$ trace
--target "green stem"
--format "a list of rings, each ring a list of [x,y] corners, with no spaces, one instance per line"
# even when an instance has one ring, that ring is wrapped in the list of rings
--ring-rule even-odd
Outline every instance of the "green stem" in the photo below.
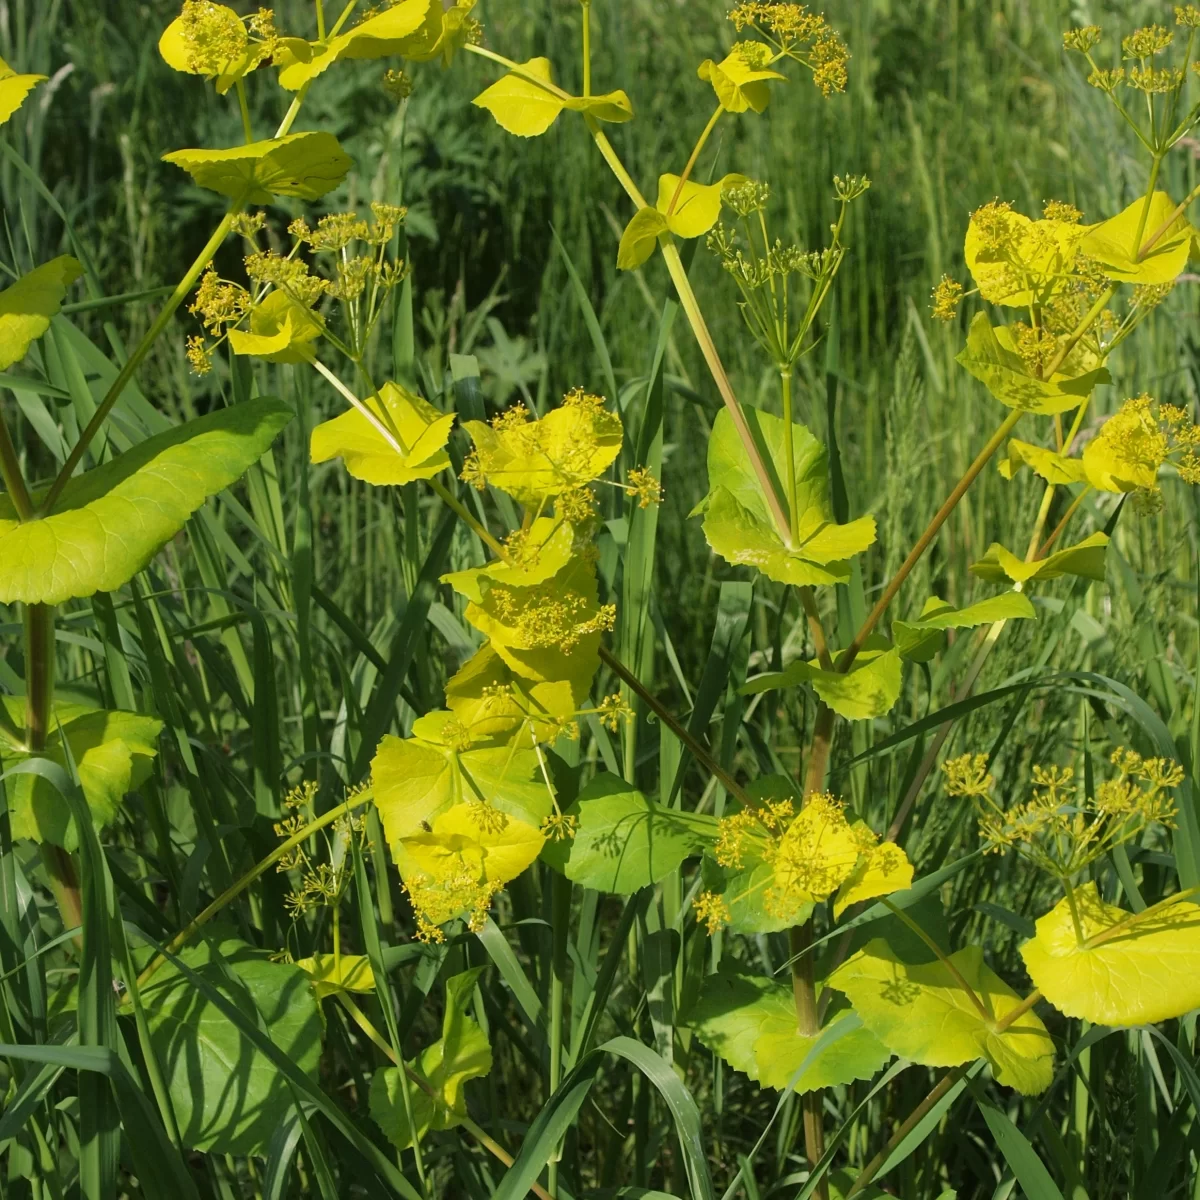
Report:
[[[799,545],[799,515],[798,494],[795,465],[793,416],[793,382],[791,370],[783,370],[781,374],[781,385],[785,443],[785,463],[790,521],[790,527],[793,544]]]
[[[583,76],[583,97],[590,97],[592,84],[591,71],[591,55],[590,18],[591,0],[581,0],[582,8],[582,36]]]
[[[811,1039],[819,1035],[820,1030],[812,954],[810,948],[813,937],[813,925],[811,919],[802,926],[793,927],[789,932],[793,994],[797,1017],[797,1031],[803,1037]],[[823,1117],[823,1091],[819,1089],[803,1094],[802,1108],[806,1155],[812,1168],[819,1163],[825,1152]],[[828,1185],[822,1180],[814,1194],[820,1200],[828,1200]]]
[[[1144,259],[1178,219],[1196,198],[1200,196],[1200,184],[1188,194],[1188,195],[1147,239],[1141,245],[1136,257],[1138,261]]]
[[[571,907],[571,882],[557,872],[551,871],[552,904],[552,923],[551,934],[553,941],[552,968],[549,999],[550,1019],[548,1098],[558,1090],[562,1075],[562,1053],[563,1047],[565,986],[568,961],[568,936]],[[558,1166],[562,1156],[562,1143],[555,1147],[548,1164],[548,1190],[553,1197],[558,1198]]]
[[[674,213],[684,187],[694,168],[697,160],[713,130],[725,110],[719,103],[699,137],[683,170],[669,204],[666,214],[668,218]]]
[[[823,670],[830,671],[834,668],[813,588],[809,586],[799,586],[798,590],[803,608],[806,614],[818,659]]]
[[[0,476],[11,499],[20,521],[28,521],[34,514],[33,504],[24,477],[16,450],[6,423],[0,414]]]
[[[237,79],[236,88],[243,127],[245,140],[248,145],[254,141],[252,125],[244,83],[243,79]]]
[[[50,489],[40,503],[39,510],[42,514],[50,513],[92,441],[103,425],[117,401],[154,344],[192,289],[200,275],[206,268],[230,231],[234,218],[242,209],[244,201],[239,200],[234,202],[202,250],[179,283],[113,382],[69,455]]]
[[[1130,252],[1135,258],[1140,256],[1140,250],[1148,219],[1154,192],[1162,162],[1162,153],[1155,153],[1153,159],[1147,186],[1147,190]]]
[[[315,0],[317,29],[318,40],[324,40],[325,36],[325,24],[323,0]]]
[[[429,481],[431,487],[439,497],[480,539],[500,559],[507,559],[508,551],[454,495],[447,487],[434,477]]]

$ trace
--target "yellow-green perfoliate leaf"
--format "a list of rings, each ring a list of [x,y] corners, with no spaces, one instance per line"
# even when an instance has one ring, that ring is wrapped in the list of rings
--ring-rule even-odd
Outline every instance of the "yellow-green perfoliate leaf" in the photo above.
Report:
[[[719,64],[708,58],[698,68],[698,77],[710,82],[722,107],[730,113],[740,113],[752,110],[757,113],[763,112],[769,101],[770,94],[768,86],[769,81],[786,80],[786,76],[769,68],[770,50],[764,43],[740,43]]]
[[[518,539],[510,544],[511,557],[508,561],[496,559],[483,566],[445,574],[440,579],[473,603],[483,604],[484,589],[494,583],[523,587],[536,586],[555,576],[566,567],[582,548],[576,546],[576,531],[570,523],[559,517],[538,517]]]
[[[6,370],[24,357],[32,343],[45,334],[53,317],[60,311],[67,289],[82,273],[82,265],[72,256],[60,256],[28,273],[0,293],[0,370]]]
[[[393,382],[386,382],[377,395],[362,402],[389,432],[391,441],[359,409],[352,409],[316,427],[310,436],[310,457],[315,464],[340,457],[353,477],[375,485],[399,485],[435,476],[451,466],[446,448],[455,417],[453,413],[444,414],[427,401]]]
[[[622,234],[619,244],[617,262],[618,269],[627,271],[639,268],[651,258],[658,243],[658,237],[668,230],[667,218],[656,209],[647,206],[639,210],[630,220]]]
[[[1167,193],[1157,190],[1150,198],[1140,197],[1117,215],[1090,229],[1080,245],[1082,252],[1097,261],[1105,275],[1116,281],[1142,285],[1171,284],[1185,268],[1196,231],[1183,215],[1175,215],[1177,206]],[[1142,256],[1141,249],[1170,218],[1170,223],[1158,241]],[[1140,238],[1138,232],[1145,212],[1145,219]]]
[[[544,836],[537,827],[503,813],[497,818],[481,818],[478,803],[469,801],[452,807],[435,817],[429,830],[423,829],[401,840],[405,859],[415,874],[441,884],[452,884],[467,874],[476,882],[486,882],[500,887],[515,879],[536,860],[544,844]]]
[[[412,1118],[410,1123],[399,1068],[390,1067],[375,1071],[368,1100],[371,1116],[399,1152],[420,1141],[429,1130],[445,1130],[459,1125],[468,1115],[464,1090],[470,1080],[486,1076],[492,1068],[492,1050],[483,1029],[467,1014],[482,968],[475,968],[446,980],[446,1000],[441,1037],[407,1065],[429,1084],[429,1091],[410,1082],[407,1089]]]
[[[358,993],[372,993],[375,989],[374,978],[368,957],[361,955],[337,955],[329,953],[298,960],[294,964],[308,976],[315,996],[321,999],[343,992]]]
[[[839,920],[847,908],[862,901],[892,894],[910,888],[913,877],[913,868],[904,850],[893,842],[884,841],[860,856],[853,870],[840,886],[834,901],[834,917]]]
[[[566,815],[577,817],[578,823],[573,839],[548,842],[542,857],[574,882],[599,891],[629,895],[662,879],[688,858],[697,856],[712,843],[718,829],[715,817],[661,807],[617,777],[602,773],[583,790]]]
[[[1036,922],[1036,936],[1022,945],[1021,953],[1034,985],[1065,1015],[1108,1027],[1147,1024],[1178,1017],[1200,1006],[1200,907],[1190,902],[1180,902],[1136,916],[1101,900],[1093,882],[1076,887],[1075,896],[1083,942],[1079,941],[1067,898]]]
[[[745,182],[745,175],[729,174],[712,184],[704,185],[688,179],[680,189],[680,177],[672,174],[660,175],[656,210],[666,218],[667,226],[673,234],[685,238],[696,238],[708,233],[716,223],[720,214],[723,191],[727,188]]]
[[[174,70],[214,80],[218,94],[225,94],[240,80],[263,64],[272,54],[272,46],[266,42],[251,40],[242,20],[234,10],[224,5],[209,3],[199,27],[190,23],[185,15],[172,21],[159,40],[158,47],[161,57]],[[281,39],[286,43],[296,39]]]
[[[1052,219],[1032,220],[1022,214],[995,204],[988,204],[973,214],[966,236],[964,247],[965,260],[983,299],[998,305],[1026,308],[1033,304],[1044,304],[1075,283],[1072,274],[1080,242],[1089,228],[1072,222]]]
[[[704,513],[704,533],[712,549],[729,563],[752,566],[775,581],[800,585],[829,584],[848,580],[850,572],[849,559],[869,547],[875,540],[875,518],[867,516],[840,526],[833,519],[828,493],[828,462],[826,450],[804,425],[792,425],[799,536],[791,546],[784,540],[770,511],[749,458],[727,410],[717,414],[708,448],[709,494],[692,513]],[[785,422],[771,414],[747,407],[743,412],[759,446],[763,448],[777,479],[786,480]]]
[[[1028,563],[997,543],[993,543],[983,558],[969,568],[974,575],[990,582],[1010,581],[1019,583],[1050,580],[1070,575],[1102,581],[1105,577],[1105,561],[1109,538],[1101,532],[1092,535],[1076,545]]]
[[[250,312],[248,330],[230,329],[228,335],[231,350],[237,355],[257,357],[272,363],[293,364],[311,361],[314,353],[313,344],[322,332],[322,326],[314,314],[283,291],[275,290]]]
[[[226,149],[185,149],[166,154],[162,159],[188,172],[199,186],[246,204],[269,204],[275,195],[314,201],[336,188],[345,177],[353,162],[341,149],[335,137],[328,132],[303,132]]]
[[[265,453],[280,430],[293,418],[291,409],[276,399],[263,398],[206,415],[137,444],[118,457],[68,481],[50,515],[20,522],[10,496],[0,494],[0,602],[56,604],[119,588],[148,564],[160,547],[176,534],[204,501],[232,484]]]
[[[969,946],[948,957],[983,1008],[981,1012],[971,995],[940,960],[914,965],[901,961],[883,939],[874,939],[832,973],[827,984],[845,993],[866,1027],[894,1054],[926,1066],[953,1067],[985,1057],[999,1082],[1026,1094],[1039,1094],[1052,1082],[1054,1046],[1043,1023],[1032,1011],[1020,1014],[1004,1031],[997,1031],[998,1023],[1021,1004],[1021,998],[984,964],[982,948]]]
[[[816,660],[793,662],[782,672],[761,675],[750,680],[741,688],[744,695],[810,683],[824,703],[848,720],[867,720],[885,715],[895,705],[901,691],[901,655],[898,648],[888,646],[884,639],[871,638],[847,672],[822,669]]]
[[[686,1023],[709,1050],[762,1086],[781,1090],[790,1086],[799,1093],[847,1084],[860,1079],[871,1079],[892,1054],[855,1016],[852,1009],[842,1007],[827,1017],[820,1032],[812,1037],[798,1033],[795,1001],[791,987],[767,978],[723,971],[705,977],[697,1000],[686,1013]],[[820,1039],[828,1037],[827,1043],[814,1053]]]
[[[1030,600],[1019,592],[1008,592],[959,609],[936,597],[930,597],[925,603],[920,616],[911,621],[893,621],[892,628],[894,641],[902,657],[910,661],[929,662],[942,646],[944,631],[948,629],[971,628],[1001,620],[1036,619],[1036,612]]]
[[[972,321],[966,347],[955,359],[971,374],[985,385],[994,398],[1009,407],[1043,415],[1053,415],[1078,407],[1097,385],[1112,382],[1107,368],[1099,367],[1072,376],[1058,371],[1049,379],[1040,379],[1032,375],[1017,348],[1010,329],[1006,326],[992,327],[985,314],[979,312]]]
[[[583,97],[570,96],[553,83],[551,64],[547,58],[538,57],[520,65],[520,72],[510,72],[474,99],[474,105],[487,109],[502,128],[516,136],[535,137],[546,132],[564,109],[581,112],[607,122],[622,122],[633,118],[632,106],[627,95],[620,90],[602,95]]]
[[[0,125],[5,124],[23,104],[29,93],[37,84],[47,81],[47,76],[35,74],[18,74],[2,59],[0,59]]]
[[[1069,458],[1060,453],[1012,438],[1008,444],[1006,457],[999,460],[999,471],[1004,478],[1012,480],[1022,467],[1027,465],[1038,475],[1052,485],[1065,486],[1081,482],[1087,478],[1083,463],[1080,459]]]
[[[391,7],[376,13],[339,35],[323,42],[306,43],[295,39],[285,39],[275,60],[280,69],[279,82],[286,90],[297,91],[341,59],[374,59],[405,54],[406,39],[419,34],[432,2],[440,6],[441,0],[401,0]]]
[[[443,67],[448,67],[459,49],[468,41],[472,28],[471,14],[477,0],[459,0],[448,9],[441,3],[430,3],[426,16],[416,32],[403,39],[401,53],[405,59],[414,62],[425,62],[441,57]]]
[[[117,816],[123,797],[143,784],[150,773],[163,723],[156,718],[128,712],[99,710],[81,704],[62,702],[55,705],[53,727],[41,757],[47,757],[71,774],[76,773],[97,829],[105,827]],[[74,852],[79,843],[79,834],[66,801],[49,781],[33,774],[19,774],[5,784],[14,837],[50,843]],[[8,767],[32,757],[24,747],[11,741],[0,731],[0,760]],[[20,729],[24,721],[24,698],[4,697],[3,702],[13,723]]]

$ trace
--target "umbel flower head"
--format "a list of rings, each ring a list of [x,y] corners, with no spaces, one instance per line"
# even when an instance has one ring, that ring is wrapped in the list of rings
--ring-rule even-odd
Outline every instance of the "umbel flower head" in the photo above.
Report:
[[[912,869],[903,851],[892,842],[882,843],[863,821],[849,822],[843,803],[829,793],[810,795],[798,813],[791,798],[769,799],[758,807],[746,807],[720,820],[713,854],[720,867],[737,873],[763,863],[770,869],[753,888],[762,888],[760,903],[767,915],[779,920],[800,919],[809,906],[836,894],[835,917],[857,901],[893,892],[911,884]],[[705,891],[694,904],[697,915],[713,931],[729,920],[729,900],[746,900],[750,894],[720,897]]]
[[[1001,852],[1014,848],[1041,869],[1065,882],[1120,844],[1135,840],[1151,823],[1171,827],[1176,809],[1170,792],[1184,780],[1181,766],[1165,758],[1146,758],[1121,746],[1109,758],[1115,774],[1095,788],[1094,795],[1081,794],[1072,767],[1035,766],[1032,773],[1033,785],[1029,799],[1005,810],[992,796],[995,780],[988,772],[985,755],[967,754],[943,763],[947,791],[952,795],[970,797],[976,809],[980,835],[988,851]]]
[[[823,15],[811,12],[807,5],[778,0],[745,0],[730,11],[729,17],[739,34],[748,29],[763,37],[778,57],[792,58],[810,69],[814,83],[825,97],[845,90],[849,52],[839,33],[829,24]]]

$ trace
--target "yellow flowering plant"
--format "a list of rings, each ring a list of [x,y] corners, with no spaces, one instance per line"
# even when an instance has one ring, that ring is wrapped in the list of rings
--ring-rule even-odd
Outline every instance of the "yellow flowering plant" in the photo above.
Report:
[[[235,105],[242,144],[173,150],[164,162],[229,203],[210,238],[82,422],[73,410],[55,476],[38,484],[0,419],[0,602],[23,607],[22,692],[0,701],[0,758],[13,779],[3,835],[34,843],[69,939],[84,928],[70,1041],[46,1041],[45,1013],[9,1024],[6,1042],[35,1029],[34,1061],[81,1071],[81,1196],[116,1196],[113,1113],[166,1146],[270,1164],[261,1194],[282,1195],[301,1140],[305,1187],[424,1197],[456,1194],[454,1130],[504,1168],[496,1183],[472,1162],[471,1190],[560,1199],[593,1174],[572,1170],[568,1130],[604,1063],[617,1056],[639,1069],[635,1122],[658,1089],[679,1129],[678,1189],[715,1197],[698,1105],[682,1083],[706,1051],[759,1086],[784,1093],[789,1137],[803,1138],[801,1197],[883,1196],[876,1182],[968,1087],[1026,1192],[1054,1196],[1047,1171],[984,1088],[1043,1096],[1066,1069],[1058,1038],[1067,1020],[1120,1028],[1182,1019],[1200,1005],[1200,885],[1164,847],[1200,835],[1186,771],[1168,734],[1152,756],[1121,747],[1097,779],[1089,750],[1031,770],[1027,798],[1007,803],[986,755],[971,752],[941,762],[945,795],[976,811],[976,845],[961,862],[935,866],[899,839],[986,662],[1008,624],[1057,612],[1053,580],[1104,582],[1125,500],[1139,517],[1161,512],[1175,483],[1200,484],[1200,431],[1189,408],[1142,392],[1099,421],[1094,397],[1113,381],[1115,354],[1167,301],[1200,236],[1162,178],[1167,154],[1200,123],[1200,103],[1187,106],[1200,9],[1128,34],[1109,66],[1095,25],[1063,37],[1151,161],[1143,193],[1111,215],[1052,199],[1034,216],[997,197],[974,208],[964,231],[961,274],[935,286],[931,314],[952,338],[971,309],[957,363],[1000,407],[998,422],[889,578],[875,578],[882,521],[848,506],[833,417],[815,430],[799,420],[803,382],[872,184],[863,174],[832,175],[827,241],[798,240],[778,198],[786,183],[728,170],[714,133],[782,106],[798,82],[830,102],[848,89],[850,50],[827,17],[790,0],[744,0],[688,80],[709,112],[685,160],[654,163],[641,187],[608,133],[640,134],[634,99],[593,85],[592,0],[579,0],[580,67],[539,55],[520,63],[488,45],[475,0],[352,1],[288,29],[272,10],[186,0],[157,43],[162,62]],[[650,594],[666,449],[649,415],[661,404],[676,301],[670,301],[652,374],[606,397],[575,363],[571,390],[486,409],[469,356],[454,355],[445,383],[407,362],[396,330],[415,283],[399,196],[318,213],[353,165],[332,132],[296,129],[309,91],[358,61],[378,61],[388,95],[407,105],[418,64],[494,73],[468,113],[522,139],[582,126],[628,200],[607,251],[626,280],[661,260],[721,404],[707,431],[703,497],[690,513],[725,581],[709,665],[695,687]],[[137,577],[211,499],[260,468],[276,485],[251,503],[283,510],[269,448],[302,411],[307,467],[386,500],[406,572],[398,617],[366,634],[305,576],[270,600],[286,622],[319,602],[362,655],[343,680],[333,733],[287,763],[261,748],[277,710],[271,653],[255,624],[251,664],[232,607],[215,619],[226,650],[188,678],[232,677],[254,744],[248,827],[276,842],[240,875],[213,833],[180,880],[182,930],[163,944],[120,918],[113,881],[156,917],[153,877],[110,871],[98,836],[158,767],[161,714],[133,712],[129,679],[108,683],[109,708],[54,694],[56,606],[94,602],[112,661],[130,633],[108,596],[125,588],[140,638],[162,637]],[[994,465],[1008,486],[1038,495],[1026,549],[991,540],[969,568],[984,593],[972,599],[900,595],[977,478]],[[1011,913],[1031,991],[993,970],[975,918],[941,920],[940,887],[976,858],[1010,851],[1051,882],[1055,900],[1030,923]],[[230,384],[236,402],[132,443],[117,406],[180,308],[194,319],[184,353],[195,375]],[[62,255],[0,291],[0,370],[8,370],[53,329],[84,266]],[[545,1089],[541,1118],[488,1131],[472,1120],[468,1084],[491,1075],[500,1037],[518,1045]],[[768,383],[752,405],[738,396],[688,271],[700,238]],[[880,1147],[827,1126],[852,1094],[864,1105],[910,1065],[947,1071]],[[872,741],[876,726],[962,659],[947,652],[949,633],[973,655],[955,706]],[[886,829],[856,766],[910,740],[916,746]],[[620,959],[628,947],[646,996],[619,1037],[594,1045]],[[253,907],[245,929],[207,924],[264,875],[281,890],[284,923]],[[181,734],[177,751],[204,823],[214,746]],[[646,681],[657,637],[691,708],[681,720]],[[333,1180],[314,1113],[356,1151],[361,1181]],[[0,123],[46,79],[0,67]],[[752,587],[779,623],[768,653],[748,648]],[[283,92],[285,115],[270,137],[255,128],[251,88]],[[209,541],[240,550],[216,521],[203,532],[205,590],[227,598]],[[1165,899],[1144,903],[1129,851],[1170,875]],[[244,1094],[203,1085],[239,1054],[256,1065]],[[373,1122],[366,1134],[324,1089],[321,1062]],[[440,1035],[412,1045],[428,995],[441,996]],[[145,1066],[156,1107],[130,1106],[126,1075]],[[7,1118],[44,1084],[12,1072]],[[345,785],[339,804],[316,782],[279,786],[311,770]],[[1099,702],[1096,676],[1074,671],[1056,681]],[[138,1193],[193,1183],[138,1169]],[[583,962],[603,926],[613,948],[598,972]],[[512,1011],[481,990],[493,964]],[[214,1195],[241,1185],[232,1165],[213,1173]],[[540,938],[550,948],[533,981],[523,965]],[[685,753],[708,781],[692,805]],[[28,889],[24,866],[7,884],[14,904]],[[210,903],[197,903],[201,878],[220,882]],[[154,836],[172,852],[164,805]],[[780,725],[801,756],[788,770]],[[722,744],[708,739],[723,696]],[[604,896],[628,897],[611,923]],[[325,720],[307,694],[302,722]],[[654,726],[658,761],[638,738]],[[657,798],[638,786],[657,766]]]

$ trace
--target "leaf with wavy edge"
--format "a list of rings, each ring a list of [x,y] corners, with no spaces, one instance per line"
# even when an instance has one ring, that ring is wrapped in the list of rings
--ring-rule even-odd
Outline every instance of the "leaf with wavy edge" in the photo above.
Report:
[[[164,155],[162,160],[180,167],[192,176],[197,185],[245,204],[269,204],[274,196],[288,196],[311,201],[319,199],[342,183],[353,162],[342,150],[335,137],[327,132],[303,132],[226,149],[183,149]]]
[[[19,110],[34,87],[43,82],[47,82],[48,77],[40,74],[18,74],[2,59],[0,59],[0,126],[5,123]]]
[[[898,620],[892,622],[893,637],[901,656],[909,661],[926,662],[932,659],[944,642],[943,632],[948,629],[971,628],[1001,620],[1037,619],[1032,602],[1020,592],[1009,592],[956,609],[947,602],[936,597],[927,598],[919,617],[907,622]]]
[[[53,317],[59,313],[68,287],[82,275],[82,265],[72,256],[60,256],[26,274],[0,293],[0,370],[6,370],[24,357],[32,343],[46,333]]]
[[[722,971],[705,977],[698,998],[685,1015],[685,1022],[709,1050],[762,1086],[780,1090],[788,1087],[793,1075],[803,1066],[821,1036],[853,1016],[852,1009],[842,1008],[827,1019],[821,1033],[810,1037],[798,1033],[795,1001],[791,987],[760,976]],[[871,1078],[893,1055],[866,1027],[848,1028],[847,1032],[817,1052],[791,1087],[800,1093]]]
[[[1146,1025],[1180,1016],[1200,1006],[1200,907],[1191,902],[1169,903],[1137,916],[1100,900],[1095,884],[1089,882],[1074,889],[1084,943],[1079,945],[1067,898],[1036,922],[1036,936],[1021,946],[1021,954],[1034,984],[1063,1014],[1107,1026]],[[1103,936],[1117,925],[1123,926],[1115,935]]]
[[[870,638],[847,672],[827,671],[821,668],[817,660],[793,662],[782,672],[761,675],[748,680],[740,691],[746,695],[787,687],[811,684],[821,700],[840,715],[850,720],[872,719],[887,714],[898,700],[901,687],[901,652],[881,638]],[[838,654],[831,652],[835,662]]]
[[[1100,367],[1072,377],[1059,371],[1046,381],[1030,375],[1024,360],[1017,351],[1011,331],[1007,326],[993,327],[984,313],[977,313],[971,324],[966,348],[956,357],[957,361],[986,386],[993,397],[1009,407],[1043,415],[1058,414],[1078,407],[1091,393],[1097,385],[1111,383],[1111,377],[1106,368]]]
[[[1049,483],[1058,486],[1070,485],[1084,481],[1087,477],[1081,459],[1069,458],[1057,452],[1012,438],[1008,443],[1007,456],[999,461],[999,471],[1004,478],[1012,480],[1022,467],[1027,465],[1038,475]]]
[[[883,939],[874,939],[830,975],[827,984],[845,993],[864,1023],[894,1054],[927,1066],[954,1067],[982,1057],[988,1060],[998,1081],[1028,1095],[1046,1090],[1053,1078],[1054,1046],[1042,1022],[1033,1012],[1024,1012],[1003,1032],[996,1032],[995,1024],[1023,1002],[984,962],[982,948],[969,945],[948,958],[991,1015],[985,1019],[956,978],[940,960],[916,965],[902,962]]]
[[[137,444],[118,457],[68,481],[52,514],[21,523],[9,496],[0,494],[0,602],[56,604],[119,588],[140,571],[208,498],[231,485],[264,454],[282,428],[292,419],[292,410],[278,400],[265,397],[207,415]]]
[[[1014,582],[1043,581],[1071,575],[1103,581],[1105,577],[1105,560],[1109,537],[1101,532],[1092,535],[1076,545],[1028,563],[997,543],[993,543],[982,559],[969,567],[971,573],[990,582],[1010,580]]]
[[[352,409],[316,427],[310,437],[310,455],[312,462],[319,464],[340,457],[351,476],[375,485],[398,485],[433,477],[452,466],[446,449],[455,417],[454,413],[442,413],[427,401],[391,381],[379,388],[379,394],[362,402],[379,419],[393,426],[402,451],[398,451],[358,409]]]

